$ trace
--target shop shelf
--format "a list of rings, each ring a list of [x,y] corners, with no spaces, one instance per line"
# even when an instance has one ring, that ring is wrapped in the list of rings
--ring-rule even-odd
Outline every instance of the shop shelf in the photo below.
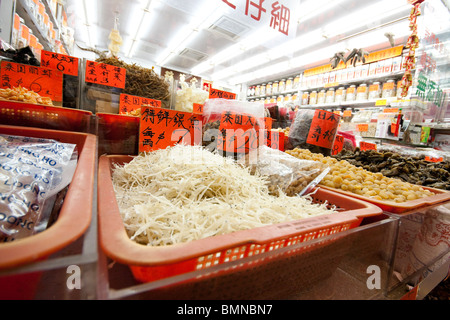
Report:
[[[41,232],[19,240],[0,244],[0,272],[7,272],[6,276],[0,276],[0,299],[15,299],[32,298],[40,275],[39,271],[27,274],[14,274],[11,270],[46,260],[49,256],[62,250],[80,238],[90,226],[93,211],[94,191],[94,182],[97,157],[97,138],[92,134],[63,131],[0,125],[0,134],[4,134],[51,139],[66,143],[76,144],[78,151],[78,160],[75,172],[68,189],[62,206],[57,219],[50,227]]]
[[[319,216],[300,220],[211,237],[185,243],[161,247],[155,247],[140,245],[130,239],[127,234],[118,208],[111,177],[113,164],[123,164],[132,160],[132,156],[110,155],[102,155],[99,160],[98,179],[98,195],[99,242],[102,249],[107,256],[117,262],[129,266],[136,280],[143,282],[148,282],[211,267],[255,255],[334,234],[359,226],[364,218],[382,215],[382,210],[376,206],[369,203],[320,188],[318,188],[312,197],[317,204],[326,202],[339,208],[340,213]]]
[[[366,197],[353,193],[339,189],[324,186],[320,186],[324,189],[361,200],[369,202],[377,206],[386,212],[396,214],[403,214],[410,213],[417,210],[445,203],[450,201],[450,192],[444,190],[433,188],[425,187],[423,186],[424,189],[431,191],[434,195],[420,199],[412,200],[400,203],[396,203],[394,202],[377,200],[372,198]]]
[[[92,113],[90,111],[66,108],[40,105],[9,101],[5,100],[0,100],[0,124],[5,125],[11,125],[29,127],[34,127],[46,129],[89,133]]]
[[[96,113],[97,119],[97,126],[99,142],[99,154],[110,154],[133,155],[138,154],[138,148],[139,126],[140,117],[131,116],[107,113]]]

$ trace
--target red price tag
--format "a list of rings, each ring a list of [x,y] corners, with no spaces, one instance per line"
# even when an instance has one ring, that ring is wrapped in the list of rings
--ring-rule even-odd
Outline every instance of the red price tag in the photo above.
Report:
[[[344,137],[340,135],[336,135],[336,138],[334,144],[333,143],[332,155],[336,155],[340,153],[342,151],[344,143]]]
[[[210,88],[209,97],[209,99],[221,98],[226,99],[232,100],[236,99],[236,94],[229,92],[224,91],[212,88]]]
[[[437,158],[428,156],[426,156],[424,160],[430,162],[436,163],[444,161],[443,160],[443,158],[441,157]]]
[[[139,152],[148,152],[169,147],[178,144],[184,144],[189,145],[201,143],[202,133],[202,126],[198,115],[191,113],[177,111],[173,110],[150,107],[143,106],[141,109],[139,136]]]
[[[198,114],[202,115],[203,113],[203,107],[205,107],[201,104],[194,103],[193,106],[193,112],[194,114]]]
[[[86,61],[86,70],[85,81],[90,83],[94,83],[102,85],[125,89],[126,73],[126,69],[102,63],[98,63],[93,61]]]
[[[340,120],[340,116],[334,113],[323,110],[316,110],[313,118],[308,136],[306,142],[309,144],[318,146],[329,149],[332,149],[336,135],[339,125]]]
[[[358,132],[368,132],[369,128],[369,125],[367,124],[357,124],[356,128]]]
[[[79,59],[77,58],[62,54],[46,51],[43,50],[41,54],[41,66],[60,71],[67,75],[78,76],[78,71]]]
[[[233,153],[247,153],[251,150],[254,150],[258,148],[259,140],[258,133],[260,128],[258,120],[254,117],[250,115],[234,113],[235,112],[224,111],[221,116],[220,125],[219,129],[221,134],[219,134],[217,145],[217,150]]]
[[[142,105],[143,106],[149,106],[157,108],[161,108],[161,101],[142,97],[125,94],[120,94],[119,109],[119,114],[127,114],[136,110],[141,110]]]
[[[361,141],[360,144],[360,150],[363,151],[372,150],[376,151],[377,149],[377,145],[372,143],[364,142],[366,141]]]
[[[9,88],[22,87],[35,92],[41,96],[51,98],[53,102],[62,102],[63,94],[63,73],[52,69],[3,61],[1,64],[1,79],[0,88]]]
[[[264,119],[265,125],[265,129],[267,130],[271,130],[272,128],[273,123],[273,119],[270,117],[265,117]]]
[[[269,147],[277,150],[284,151],[284,146],[285,134],[282,132],[270,130],[264,130],[266,141],[265,140],[265,145]]]

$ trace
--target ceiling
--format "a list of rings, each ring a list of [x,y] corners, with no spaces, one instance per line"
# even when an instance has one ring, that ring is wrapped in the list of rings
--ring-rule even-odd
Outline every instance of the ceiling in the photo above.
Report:
[[[241,84],[249,85],[283,76],[294,75],[307,68],[326,63],[338,51],[350,51],[354,48],[364,48],[369,52],[391,46],[384,33],[390,32],[394,33],[396,45],[405,43],[410,32],[408,18],[412,6],[405,0],[384,0],[372,1],[350,0],[267,0],[259,1],[241,0],[65,0],[70,25],[75,28],[75,41],[79,46],[107,50],[110,32],[116,25],[123,40],[119,57],[125,61],[134,62],[145,67],[153,66],[171,69],[230,86]],[[89,53],[77,50],[74,55],[81,56]],[[285,18],[277,21],[286,22],[274,26],[278,17]],[[262,2],[262,12],[256,6]]]

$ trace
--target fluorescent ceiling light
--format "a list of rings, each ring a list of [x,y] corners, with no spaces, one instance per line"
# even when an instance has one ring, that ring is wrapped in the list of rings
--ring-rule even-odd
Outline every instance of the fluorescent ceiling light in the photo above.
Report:
[[[327,25],[323,28],[324,35],[331,38],[338,35],[366,25],[370,27],[375,23],[379,22],[381,17],[385,17],[387,14],[392,15],[408,9],[409,10],[411,6],[404,0],[383,0],[360,10],[345,16],[345,17],[332,22]]]
[[[184,49],[197,35],[199,31],[209,26],[213,22],[217,20],[223,13],[217,7],[217,3],[214,1],[208,1],[204,3],[202,10],[198,10],[195,15],[191,17],[191,22],[187,26],[182,28],[174,37],[170,39],[167,48],[157,59],[156,64],[161,66],[172,57],[173,54],[177,53],[180,49]]]
[[[316,17],[324,12],[329,10],[346,1],[346,0],[312,0],[304,2],[299,6],[300,17],[297,23],[301,23],[312,18]]]

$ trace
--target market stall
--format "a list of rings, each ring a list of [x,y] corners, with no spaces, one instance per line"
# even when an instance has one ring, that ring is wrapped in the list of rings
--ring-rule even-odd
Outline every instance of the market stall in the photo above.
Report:
[[[120,0],[115,2],[105,51],[92,44],[94,19],[84,5],[73,2],[16,0],[11,8],[0,2],[2,10],[1,40],[0,73],[0,298],[8,299],[291,300],[379,300],[422,299],[449,275],[450,185],[448,67],[449,7],[437,0],[386,3],[383,18],[357,23],[373,7],[351,0],[335,2],[336,8],[351,7],[345,14],[328,4],[322,12],[310,1],[290,1],[270,7],[237,5],[237,1],[210,1],[197,11],[175,1],[145,1],[141,23],[126,55]],[[176,25],[189,17],[194,19],[186,30],[197,29],[172,45],[165,29],[166,50],[157,58],[144,38],[145,28],[155,13]],[[216,57],[201,56],[200,46],[216,47]],[[342,28],[349,17],[355,18],[352,27]],[[257,36],[262,29],[270,45]],[[96,0],[91,11],[106,4]],[[296,17],[294,13],[309,11],[310,15]],[[80,22],[88,31],[85,36],[79,27]],[[12,15],[3,20],[5,9]],[[200,38],[188,45],[197,34]],[[324,34],[315,33],[318,26]]]

